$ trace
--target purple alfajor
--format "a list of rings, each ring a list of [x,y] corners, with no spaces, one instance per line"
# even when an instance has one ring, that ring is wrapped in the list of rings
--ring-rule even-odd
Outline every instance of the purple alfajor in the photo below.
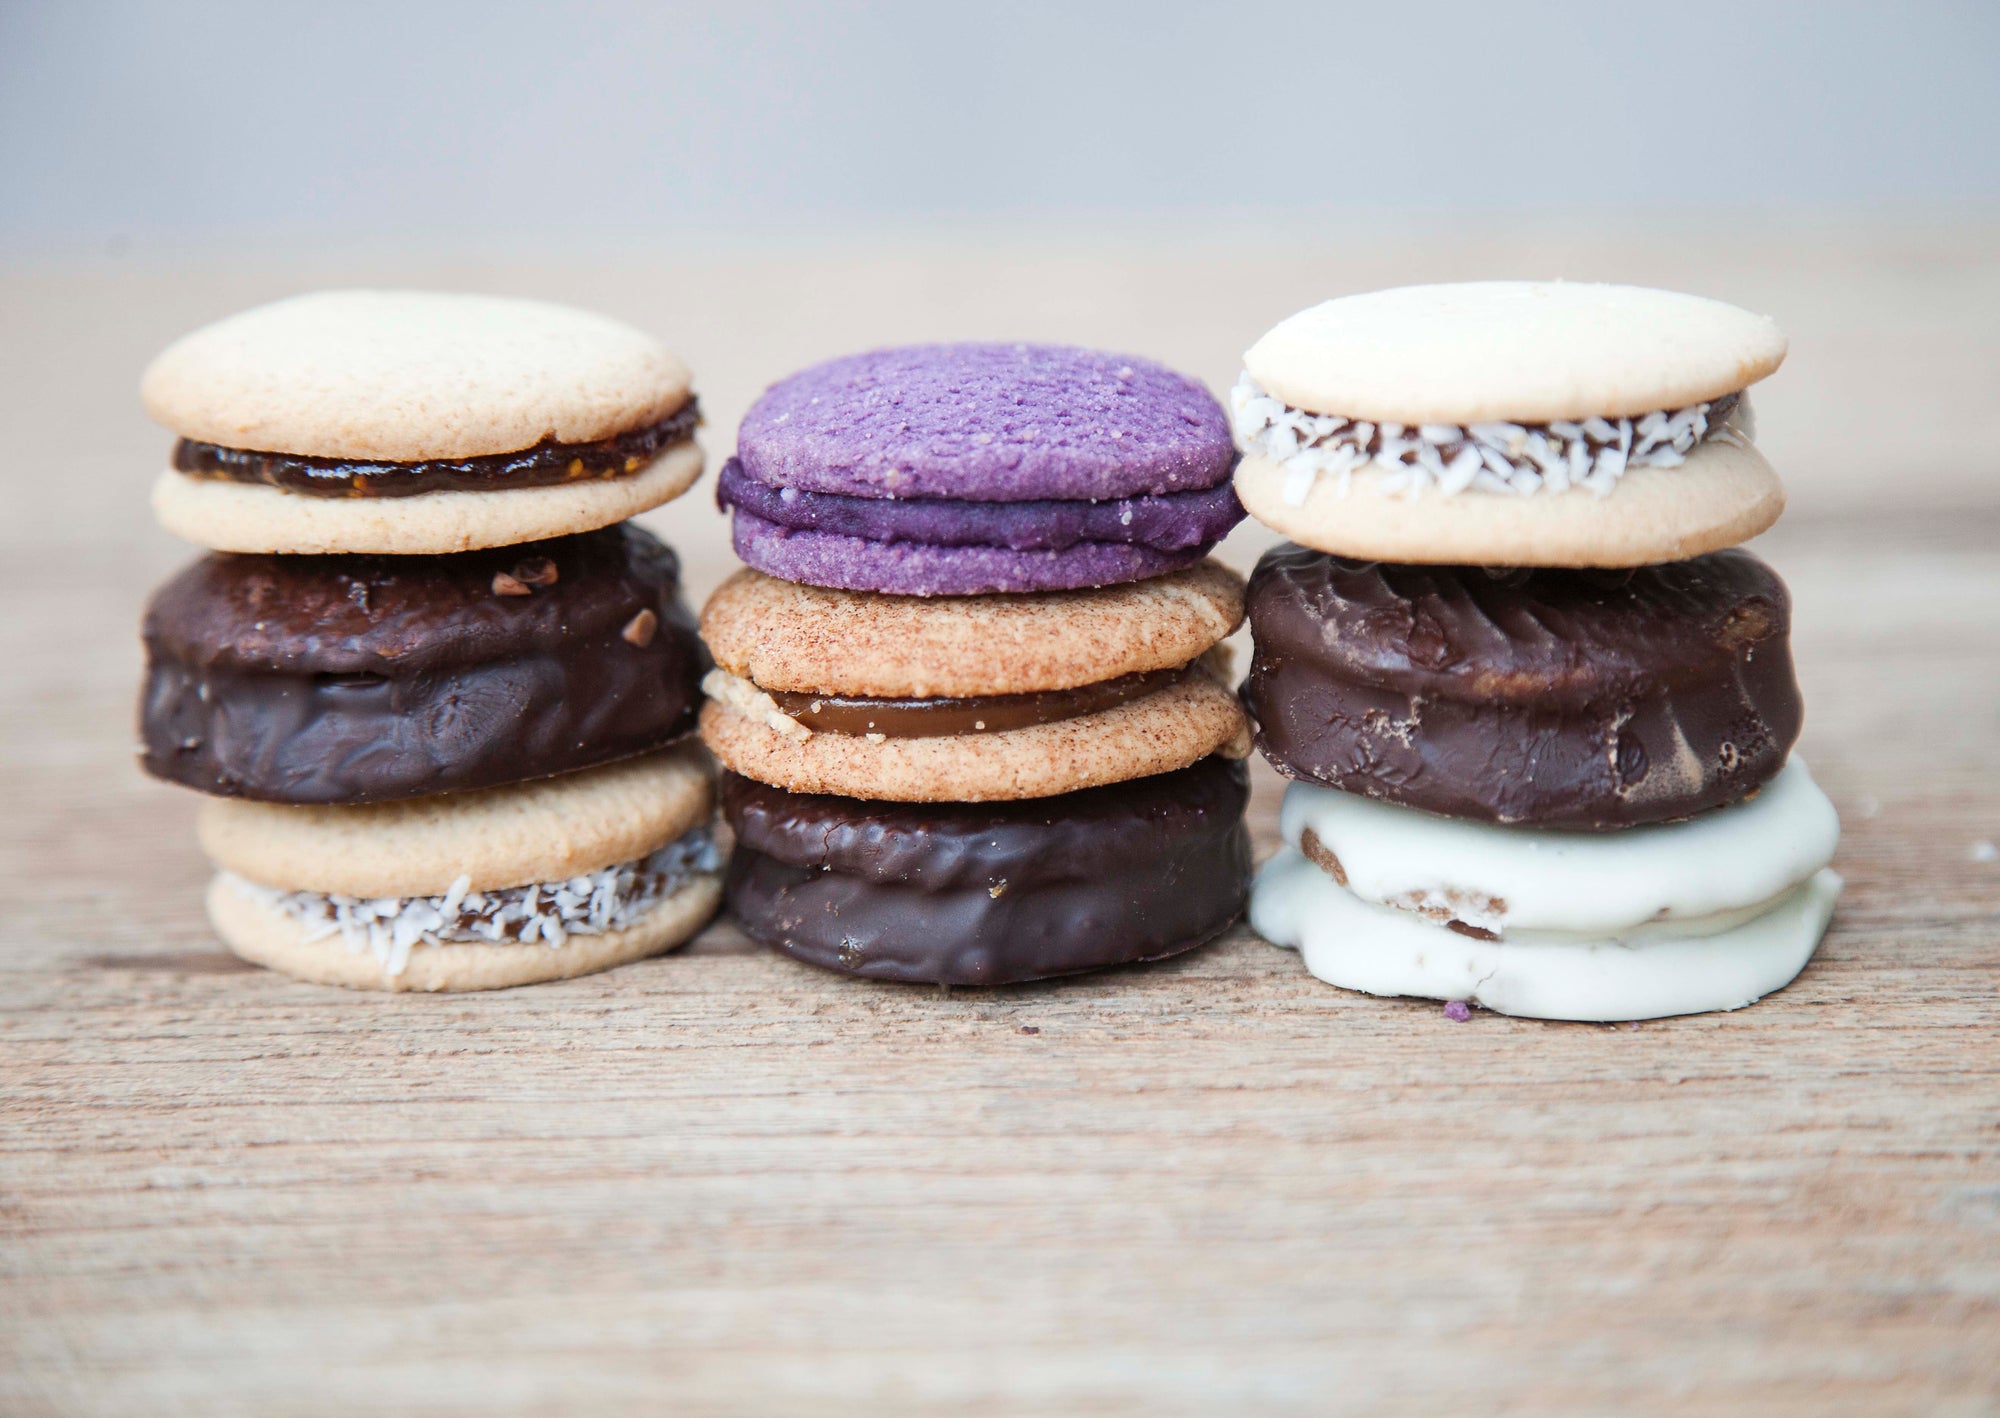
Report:
[[[751,407],[718,487],[718,500],[733,512],[735,550],[751,566],[786,580],[836,588],[925,596],[1066,590],[1139,580],[1193,565],[1244,515],[1229,481],[1236,462],[1227,415],[1199,383],[1148,360],[1064,346],[966,343],[877,350],[816,365],[773,386]]]
[[[738,840],[727,889],[738,921],[751,936],[810,964],[879,979],[987,986],[1155,959],[1199,946],[1238,917],[1248,894],[1246,727],[1219,645],[1243,619],[1243,581],[1205,555],[1244,514],[1228,481],[1236,459],[1222,407],[1195,381],[1137,357],[1047,345],[959,344],[884,350],[831,361],[776,384],[751,408],[718,489],[746,569],[710,598],[701,627],[717,663],[705,682],[702,737],[730,772],[723,801]]]

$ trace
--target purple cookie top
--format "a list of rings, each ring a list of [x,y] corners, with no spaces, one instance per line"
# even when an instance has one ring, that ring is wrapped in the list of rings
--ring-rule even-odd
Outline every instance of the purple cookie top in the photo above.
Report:
[[[738,508],[763,520],[798,531],[819,531],[883,542],[913,542],[941,546],[990,546],[1020,551],[1062,549],[1083,542],[1123,543],[1172,552],[1215,543],[1246,515],[1229,481],[1198,491],[1100,501],[1045,500],[1011,503],[971,502],[952,499],[881,499],[773,488],[748,477],[734,457],[725,463],[717,480],[717,504],[724,509]]]
[[[1228,479],[1236,457],[1225,411],[1200,383],[1142,358],[1055,345],[959,343],[885,349],[841,358],[799,372],[767,389],[747,414],[738,432],[738,455],[749,477],[773,487],[872,498],[943,498],[985,502],[1121,498],[1207,489]]]
[[[1138,546],[1083,541],[1063,550],[1020,551],[988,546],[936,546],[911,542],[887,543],[816,531],[796,531],[764,521],[738,508],[732,523],[732,540],[737,556],[751,567],[782,580],[832,588],[921,596],[945,596],[1066,590],[1136,581],[1194,564],[1204,556],[1205,546],[1171,552]]]

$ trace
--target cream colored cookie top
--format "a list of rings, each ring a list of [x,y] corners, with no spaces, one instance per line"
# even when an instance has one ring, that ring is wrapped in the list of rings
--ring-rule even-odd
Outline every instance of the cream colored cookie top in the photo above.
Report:
[[[237,448],[311,456],[402,461],[479,456],[523,450],[544,441],[588,443],[661,420],[689,398],[690,371],[650,336],[600,315],[544,302],[489,296],[394,290],[336,290],[297,296],[231,316],[181,338],[153,361],[141,381],[147,414],[182,437]]]
[[[928,598],[818,588],[790,583],[748,569],[736,573],[708,600],[700,632],[720,667],[765,689],[920,698],[1026,693],[1063,689],[1189,663],[1232,632],[1243,619],[1244,582],[1212,559],[1181,571],[1135,583],[1069,592]]]
[[[462,874],[475,892],[561,880],[642,857],[708,821],[712,807],[711,768],[699,747],[689,743],[663,752],[544,780],[415,800],[351,806],[293,806],[220,798],[204,798],[197,823],[201,848],[218,866],[268,887],[366,897],[408,897],[444,894]]]
[[[1406,424],[1532,423],[1632,416],[1675,410],[1743,389],[1772,373],[1783,360],[1788,343],[1773,321],[1719,301],[1673,292],[1619,285],[1555,282],[1496,281],[1403,287],[1334,299],[1284,319],[1245,353],[1245,369],[1256,384],[1294,408],[1355,419]]]

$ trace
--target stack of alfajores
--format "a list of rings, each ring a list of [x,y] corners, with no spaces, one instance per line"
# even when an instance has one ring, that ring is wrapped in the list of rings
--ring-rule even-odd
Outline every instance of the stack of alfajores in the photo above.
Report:
[[[1245,455],[1235,482],[1249,513],[1294,541],[1264,556],[1248,586],[1254,661],[1244,692],[1264,755],[1287,777],[1282,850],[1257,878],[1250,920],[1268,940],[1298,948],[1315,976],[1353,990],[1477,1003],[1506,1014],[1581,1020],[1627,1020],[1740,1007],[1792,981],[1823,936],[1841,881],[1828,867],[1839,835],[1835,811],[1792,752],[1803,714],[1788,647],[1790,600],[1776,573],[1737,544],[1766,529],[1783,509],[1782,487],[1754,446],[1746,390],[1781,363],[1786,342],[1771,321],[1711,300],[1625,286],[1497,282],[1399,289],[1331,301],[1283,321],[1250,350],[1231,405]]]
[[[1248,886],[1246,725],[1217,656],[1242,616],[1242,580],[1205,556],[1243,513],[1228,483],[1235,458],[1223,409],[1199,384],[1148,361],[1059,346],[957,344],[876,351],[811,368],[770,388],[749,412],[718,486],[745,569],[710,599],[700,629],[714,656],[702,736],[725,767],[722,808],[737,838],[727,879],[730,909],[750,936],[814,965],[875,979],[989,986],[1171,956],[1215,937],[1242,912]]]
[[[215,928],[239,956],[308,980],[378,990],[476,990],[574,976],[668,949],[692,936],[720,904],[710,771],[692,735],[707,661],[682,600],[674,552],[623,519],[685,492],[702,470],[688,370],[648,336],[598,316],[529,301],[412,292],[338,291],[298,297],[222,320],[175,343],[145,373],[146,409],[180,437],[153,501],[166,528],[213,551],[157,591],[146,613],[142,753],[147,771],[204,793],[199,838],[220,869],[207,898]]]

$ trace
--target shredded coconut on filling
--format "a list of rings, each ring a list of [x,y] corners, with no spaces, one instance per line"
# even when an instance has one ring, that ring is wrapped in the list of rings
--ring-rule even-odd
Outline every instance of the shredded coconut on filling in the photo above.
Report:
[[[1747,395],[1741,393],[1671,411],[1655,411],[1636,418],[1592,418],[1535,425],[1500,422],[1407,425],[1354,420],[1295,409],[1265,391],[1245,372],[1229,393],[1234,430],[1245,447],[1286,470],[1282,495],[1288,505],[1302,505],[1321,472],[1337,475],[1339,496],[1347,496],[1353,471],[1372,464],[1385,471],[1382,492],[1416,497],[1428,490],[1451,496],[1468,490],[1521,494],[1584,487],[1601,496],[1632,466],[1675,467],[1700,443],[1710,439],[1748,447],[1755,433]]]
[[[280,911],[305,928],[308,942],[339,935],[350,953],[370,952],[389,976],[402,975],[415,944],[487,943],[562,946],[570,935],[597,935],[627,928],[696,873],[717,870],[720,859],[708,828],[697,828],[645,857],[562,881],[472,892],[469,877],[461,874],[443,896],[364,898],[270,888],[226,872],[231,887],[247,898]]]

